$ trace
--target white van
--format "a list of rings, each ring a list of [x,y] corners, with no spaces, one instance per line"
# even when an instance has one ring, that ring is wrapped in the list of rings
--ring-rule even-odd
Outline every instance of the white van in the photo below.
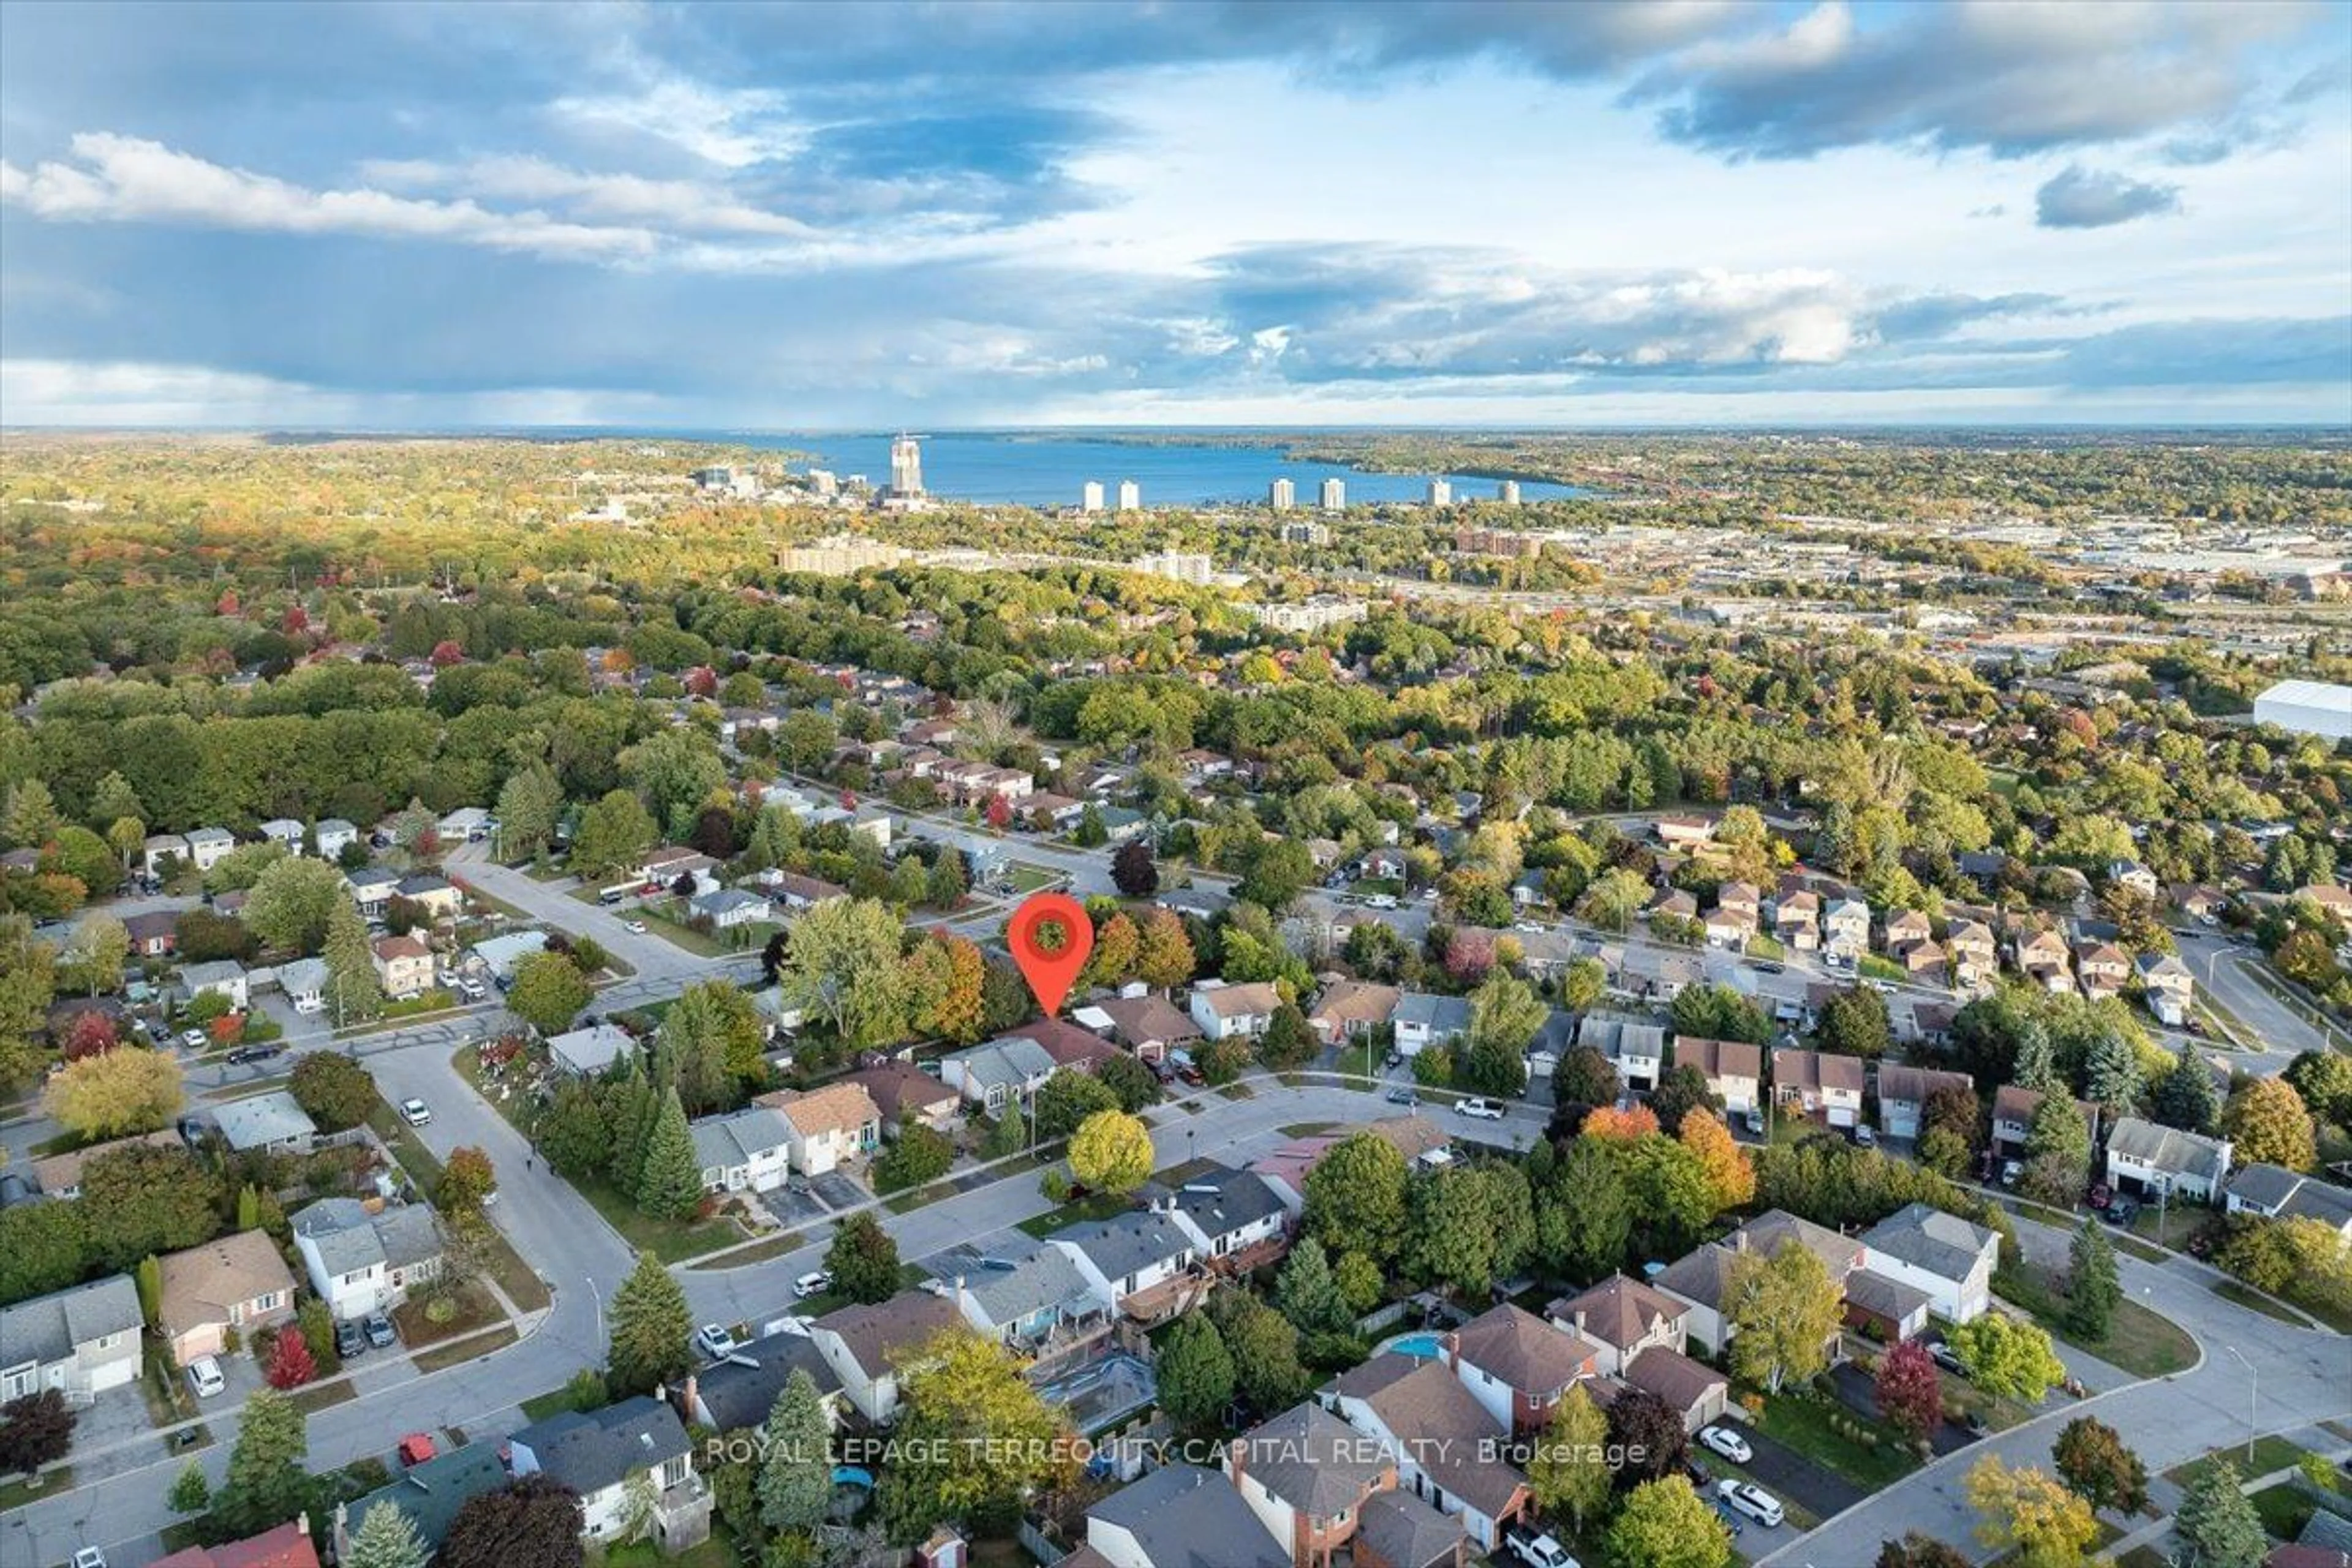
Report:
[[[1753,1484],[1728,1478],[1718,1484],[1718,1494],[1727,1505],[1769,1528],[1778,1528],[1784,1520],[1784,1510],[1780,1501]]]

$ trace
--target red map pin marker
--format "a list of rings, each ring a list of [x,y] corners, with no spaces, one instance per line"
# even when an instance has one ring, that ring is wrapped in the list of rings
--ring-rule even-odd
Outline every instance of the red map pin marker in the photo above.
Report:
[[[1094,935],[1090,920],[1083,907],[1072,898],[1059,893],[1038,893],[1026,900],[1011,919],[1006,931],[1012,956],[1047,1016],[1055,1015],[1090,954]]]

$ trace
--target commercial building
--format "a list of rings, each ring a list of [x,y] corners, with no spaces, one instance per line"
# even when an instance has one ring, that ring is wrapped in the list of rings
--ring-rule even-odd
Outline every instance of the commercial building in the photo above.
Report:
[[[781,548],[776,554],[777,568],[782,572],[826,576],[845,576],[866,570],[892,567],[905,563],[912,553],[903,547],[859,536],[836,533],[808,545]]]
[[[2254,721],[2296,732],[2336,740],[2352,739],[2352,686],[2292,679],[2273,686],[2256,697],[2253,707]]]
[[[1281,525],[1279,536],[1283,542],[1316,546],[1328,545],[1330,540],[1330,531],[1326,524],[1311,521],[1286,521]]]
[[[1213,576],[1213,563],[1212,557],[1204,553],[1170,552],[1141,556],[1133,563],[1133,570],[1143,574],[1168,578],[1195,585],[1206,585]],[[1122,492],[1122,510],[1129,506]]]

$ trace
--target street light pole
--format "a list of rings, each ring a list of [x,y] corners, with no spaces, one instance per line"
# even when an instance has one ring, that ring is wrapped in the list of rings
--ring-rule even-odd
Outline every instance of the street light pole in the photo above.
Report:
[[[2224,1346],[2225,1350],[2246,1368],[2249,1377],[2249,1405],[2246,1458],[2248,1468],[2248,1479],[2252,1479],[2258,1426],[2258,1372],[2252,1363],[2233,1346]]]
[[[596,1326],[596,1337],[599,1343],[604,1343],[606,1337],[601,1295],[593,1277],[587,1277],[586,1281],[594,1308]]]

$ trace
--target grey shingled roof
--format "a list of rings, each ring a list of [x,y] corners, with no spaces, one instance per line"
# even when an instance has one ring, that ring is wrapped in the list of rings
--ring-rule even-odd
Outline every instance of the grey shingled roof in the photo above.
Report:
[[[2176,1174],[2194,1174],[2217,1184],[2228,1174],[2229,1145],[2223,1142],[2136,1118],[2119,1118],[2109,1139],[2109,1152]]]
[[[1134,1538],[1152,1568],[1290,1568],[1291,1555],[1286,1546],[1279,1547],[1223,1474],[1195,1466],[1172,1464],[1156,1470],[1097,1503],[1089,1511],[1089,1517],[1123,1529]]]
[[[806,1334],[777,1333],[752,1342],[695,1374],[697,1394],[718,1431],[731,1431],[761,1426],[794,1369],[807,1372],[821,1396],[840,1390],[840,1380]]]
[[[1466,1534],[1459,1519],[1446,1514],[1405,1490],[1392,1489],[1373,1495],[1360,1510],[1357,1540],[1360,1550],[1368,1550],[1393,1568],[1429,1568],[1441,1563],[1451,1566]]]
[[[1921,1203],[1913,1203],[1883,1220],[1861,1237],[1868,1247],[1950,1280],[1964,1280],[1980,1259],[1987,1244],[1997,1240],[1994,1231]]]
[[[1048,1307],[1073,1307],[1081,1311],[1094,1303],[1091,1291],[1075,1262],[1059,1247],[1043,1247],[1007,1268],[977,1267],[962,1275],[963,1289],[992,1324],[1001,1328]]]
[[[1400,996],[1392,1015],[1392,1021],[1400,1026],[1410,1023],[1423,1026],[1433,1034],[1459,1033],[1468,1030],[1471,1018],[1470,1004],[1465,998],[1417,992],[1405,992]]]
[[[1311,1516],[1326,1520],[1354,1507],[1388,1471],[1392,1462],[1346,1423],[1317,1405],[1308,1402],[1274,1417],[1234,1440],[1234,1454],[1244,1474],[1256,1479],[1271,1494]]]
[[[699,1119],[688,1126],[699,1169],[722,1169],[750,1162],[757,1154],[788,1146],[791,1126],[781,1111],[766,1107],[755,1106],[727,1114]]]
[[[1050,1239],[1074,1247],[1085,1254],[1105,1278],[1115,1282],[1151,1266],[1172,1260],[1191,1249],[1191,1241],[1171,1217],[1163,1214],[1136,1213],[1097,1221],[1083,1222],[1056,1232]]]
[[[77,1347],[110,1334],[136,1333],[143,1317],[133,1283],[128,1275],[117,1275],[0,1309],[0,1367],[15,1367],[28,1363],[51,1363],[71,1358]]]
[[[316,1126],[289,1092],[279,1090],[220,1106],[215,1112],[215,1120],[228,1146],[240,1152],[261,1147],[291,1138],[315,1136]]]
[[[515,1432],[509,1443],[516,1448],[529,1447],[541,1472],[585,1498],[625,1479],[629,1475],[688,1454],[690,1446],[685,1427],[671,1407],[642,1394],[592,1412],[565,1412]]]
[[[457,1512],[473,1498],[500,1489],[509,1480],[497,1442],[486,1440],[465,1445],[407,1469],[397,1479],[351,1504],[347,1517],[355,1533],[374,1506],[388,1503],[411,1519],[429,1553],[439,1547]]]
[[[1175,1205],[1210,1238],[1231,1234],[1286,1211],[1282,1200],[1264,1179],[1251,1171],[1225,1169],[1188,1179],[1175,1194]]]

